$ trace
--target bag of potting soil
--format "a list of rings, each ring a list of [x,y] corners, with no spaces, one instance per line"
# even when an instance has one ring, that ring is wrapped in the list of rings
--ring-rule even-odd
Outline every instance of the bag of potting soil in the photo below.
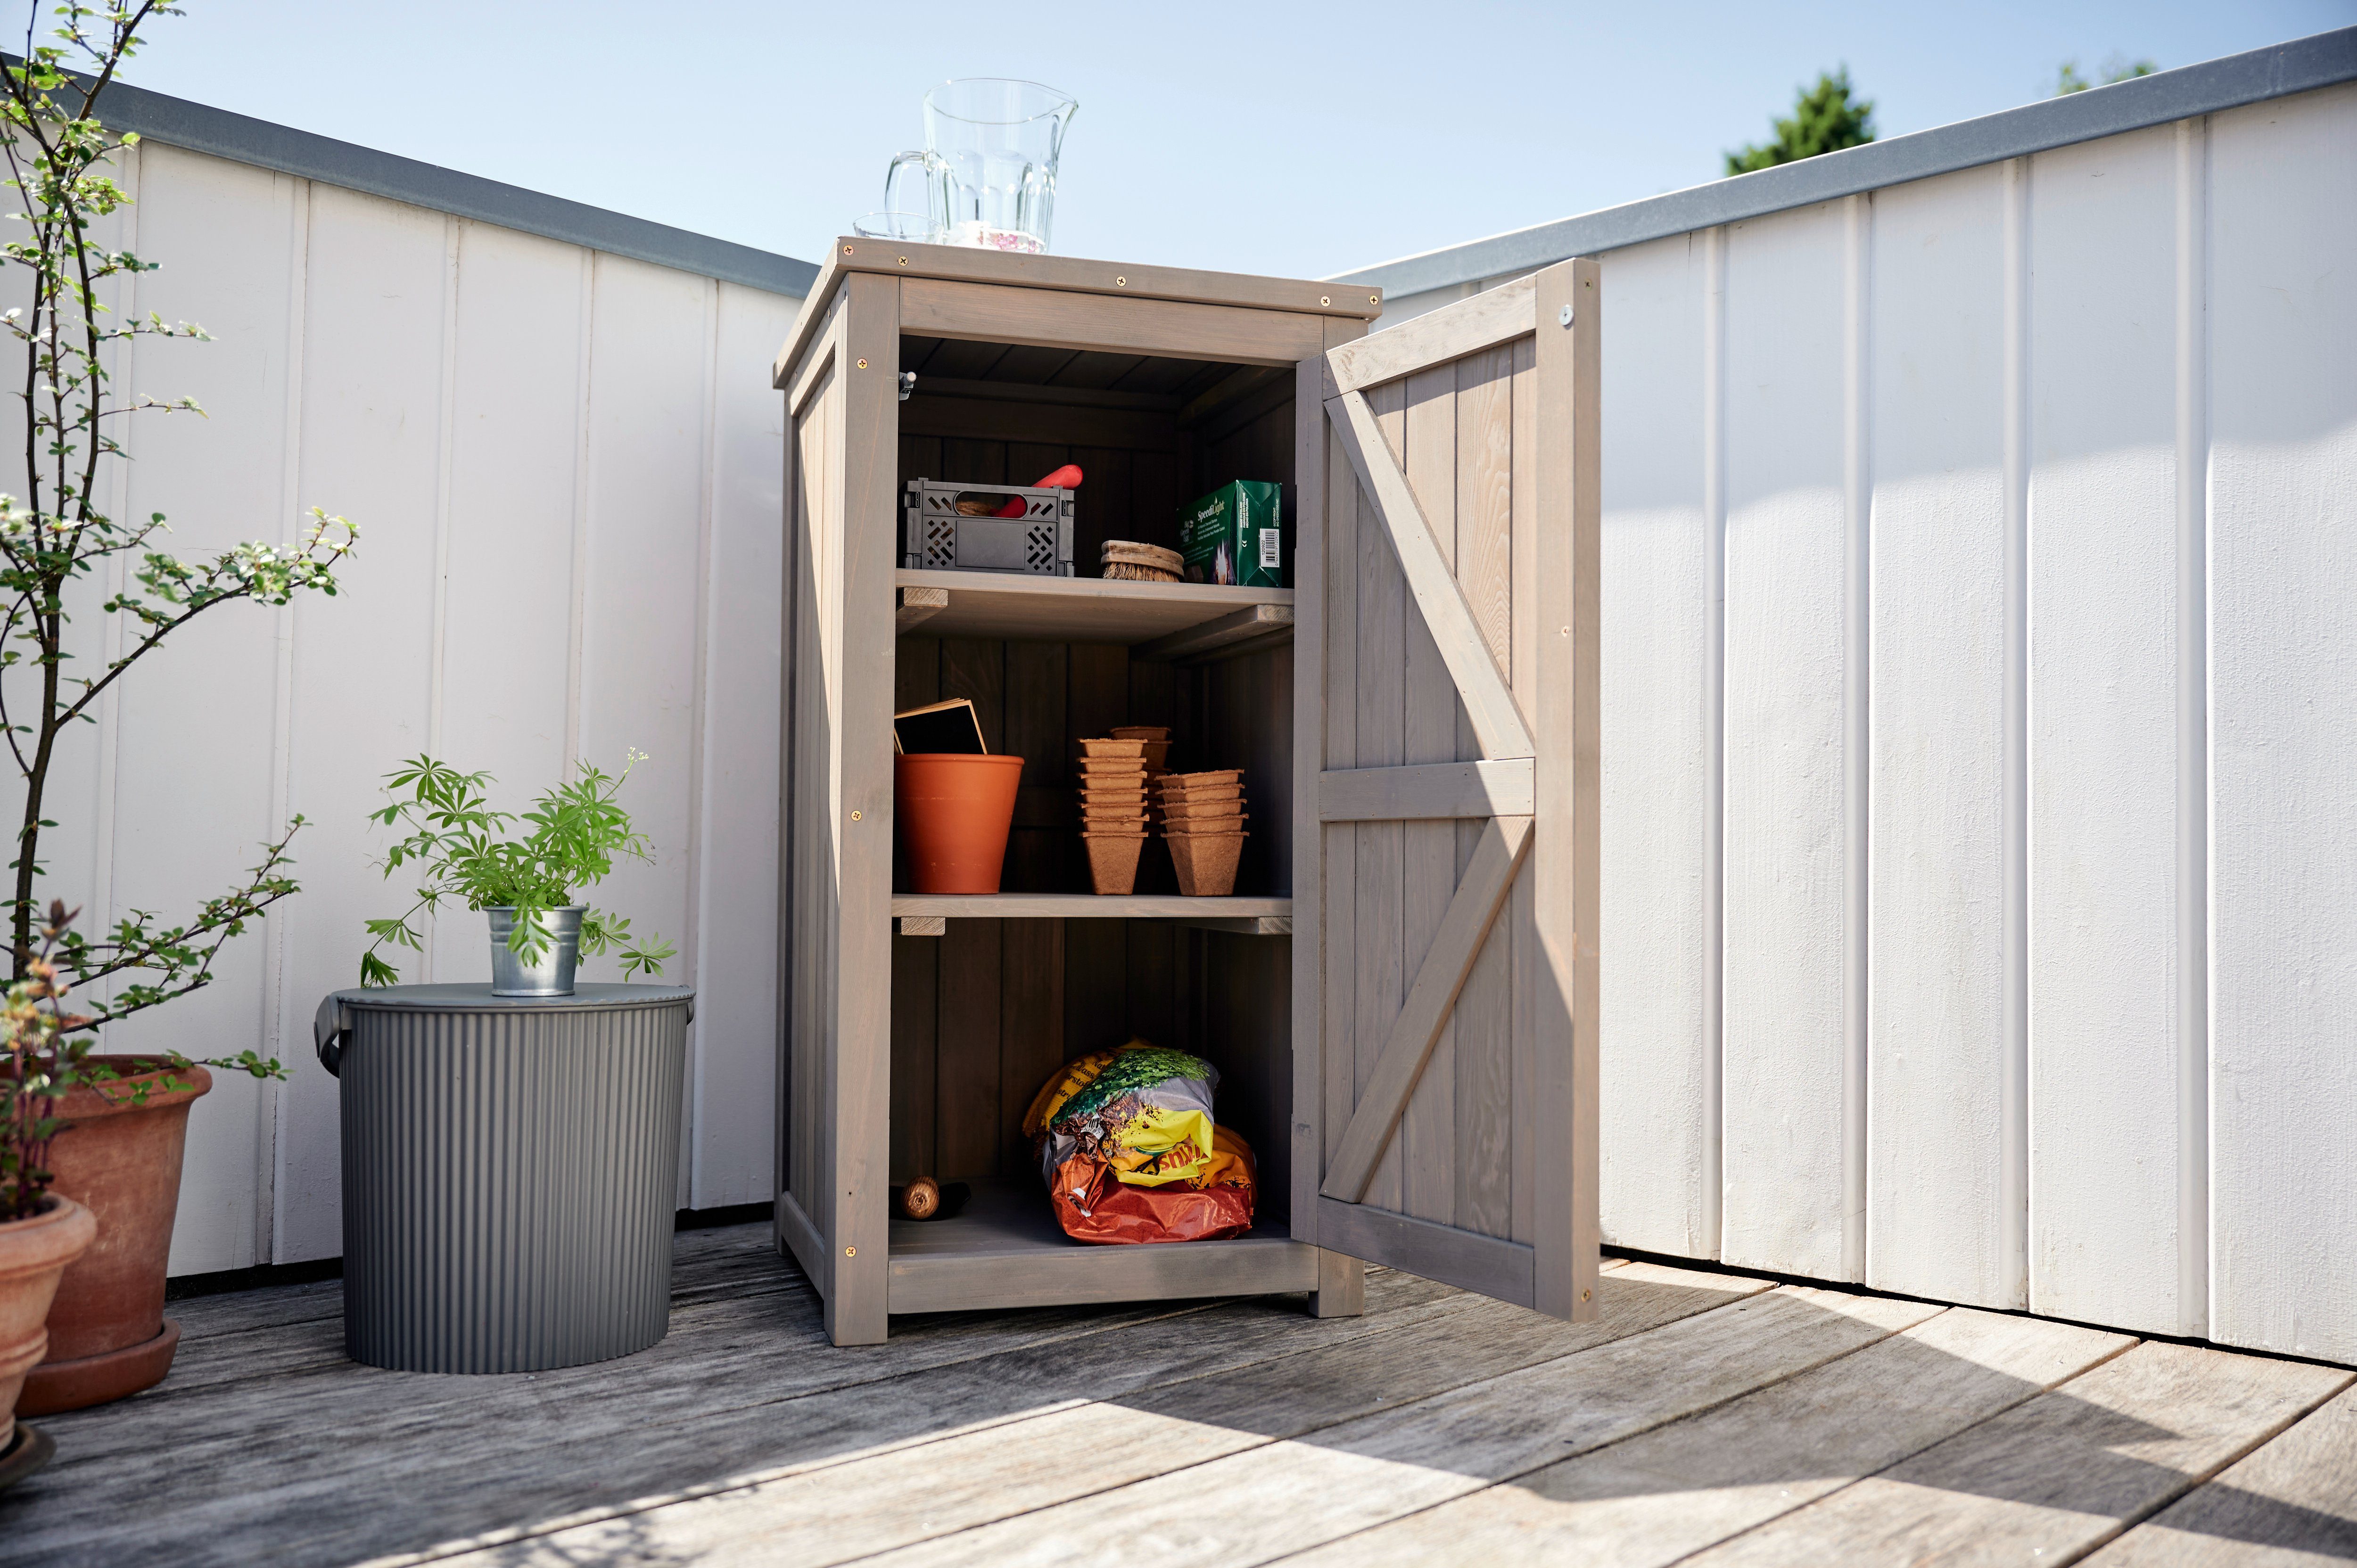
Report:
[[[1116,1049],[1096,1052],[1066,1064],[1039,1090],[1024,1120],[1024,1133],[1034,1141],[1059,1222],[1069,1236],[1091,1242],[1158,1242],[1243,1236],[1252,1226],[1254,1195],[1253,1154],[1239,1136],[1211,1120],[1217,1071],[1199,1057],[1135,1039]]]

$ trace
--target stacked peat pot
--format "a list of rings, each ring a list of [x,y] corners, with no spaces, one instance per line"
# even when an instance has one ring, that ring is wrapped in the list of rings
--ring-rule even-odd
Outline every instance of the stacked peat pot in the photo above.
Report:
[[[1241,768],[1161,776],[1155,780],[1152,815],[1166,837],[1180,893],[1189,897],[1226,897],[1232,892],[1245,832]]]
[[[1110,736],[1080,739],[1080,799],[1082,843],[1087,852],[1092,886],[1095,894],[1122,896],[1133,893],[1146,832],[1145,742],[1141,739]]]

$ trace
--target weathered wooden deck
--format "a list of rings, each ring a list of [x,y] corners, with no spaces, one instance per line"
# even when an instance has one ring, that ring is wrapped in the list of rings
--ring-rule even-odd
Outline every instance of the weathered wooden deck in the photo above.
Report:
[[[1604,1275],[1602,1322],[1577,1328],[1394,1273],[1372,1274],[1362,1319],[1313,1321],[1279,1300],[953,1316],[913,1321],[878,1348],[828,1348],[806,1282],[770,1252],[765,1226],[683,1234],[672,1335],[640,1357],[526,1378],[391,1374],[345,1360],[335,1283],[182,1302],[179,1366],[165,1387],[113,1407],[45,1420],[59,1448],[49,1469],[0,1499],[0,1563],[66,1565],[459,1562],[469,1565],[933,1563],[2278,1563],[2357,1560],[2357,1393],[2348,1370],[2159,1343],[2035,1320],[1630,1262]]]

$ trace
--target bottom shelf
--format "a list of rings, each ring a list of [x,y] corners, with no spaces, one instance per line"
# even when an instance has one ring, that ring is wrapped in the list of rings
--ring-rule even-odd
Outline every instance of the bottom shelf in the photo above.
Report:
[[[1283,1228],[1263,1221],[1246,1237],[1225,1240],[1162,1244],[1096,1245],[1073,1241],[1058,1228],[1046,1192],[1036,1180],[981,1179],[973,1182],[972,1197],[955,1218],[921,1221],[895,1219],[890,1225],[887,1305],[892,1314],[1300,1292],[1318,1288],[1317,1249],[1293,1240]]]

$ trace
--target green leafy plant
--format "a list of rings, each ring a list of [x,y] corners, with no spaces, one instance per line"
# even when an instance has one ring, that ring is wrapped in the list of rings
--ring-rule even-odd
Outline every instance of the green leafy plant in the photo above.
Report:
[[[1834,72],[1821,74],[1813,87],[1800,90],[1792,116],[1773,121],[1776,137],[1769,143],[1749,145],[1725,155],[1726,175],[1732,176],[1749,173],[1874,141],[1873,102],[1855,99],[1846,64]]]
[[[149,18],[178,13],[163,3],[63,5],[52,33],[36,35],[42,6],[32,5],[21,56],[0,69],[0,156],[22,205],[0,259],[25,271],[25,304],[0,315],[0,332],[24,357],[16,393],[25,406],[21,470],[0,501],[0,731],[24,786],[7,910],[13,985],[68,978],[91,1002],[85,1012],[50,1014],[56,1030],[80,1034],[208,985],[220,950],[278,900],[297,892],[288,844],[304,820],[296,815],[239,883],[177,922],[135,908],[93,940],[38,919],[42,834],[52,828],[51,771],[72,725],[95,722],[100,701],[132,667],[197,616],[232,600],[283,607],[302,592],[337,593],[333,568],[352,549],[357,531],[315,507],[298,541],[242,543],[209,559],[185,559],[164,551],[165,516],[119,521],[102,503],[114,484],[105,463],[127,456],[114,433],[133,413],[204,413],[193,398],[116,398],[109,389],[109,361],[139,337],[207,340],[200,326],[159,318],[114,319],[102,295],[156,263],[104,243],[97,231],[130,200],[111,177],[111,159],[138,138],[107,132],[96,107]],[[209,1064],[283,1078],[279,1066],[248,1053]],[[99,611],[78,640],[70,609],[75,603]],[[101,603],[93,574],[120,584]],[[120,648],[103,646],[110,622],[122,628]]]
[[[415,902],[401,917],[366,921],[371,943],[361,961],[363,986],[395,984],[398,972],[379,953],[387,944],[422,951],[418,918],[457,901],[474,910],[511,907],[515,918],[506,946],[528,963],[542,956],[552,938],[544,921],[550,911],[572,907],[575,893],[593,886],[610,873],[617,856],[652,861],[649,839],[634,829],[617,797],[632,767],[647,756],[630,749],[620,775],[609,777],[584,761],[577,780],[551,789],[520,816],[490,809],[488,773],[464,774],[425,755],[409,760],[386,777],[389,805],[371,814],[375,822],[406,830],[382,862],[387,878],[407,865],[425,872]],[[659,974],[676,949],[657,936],[633,940],[628,920],[593,908],[583,915],[579,941],[585,957],[618,950],[625,974]],[[531,830],[519,838],[504,836],[519,820]]]

